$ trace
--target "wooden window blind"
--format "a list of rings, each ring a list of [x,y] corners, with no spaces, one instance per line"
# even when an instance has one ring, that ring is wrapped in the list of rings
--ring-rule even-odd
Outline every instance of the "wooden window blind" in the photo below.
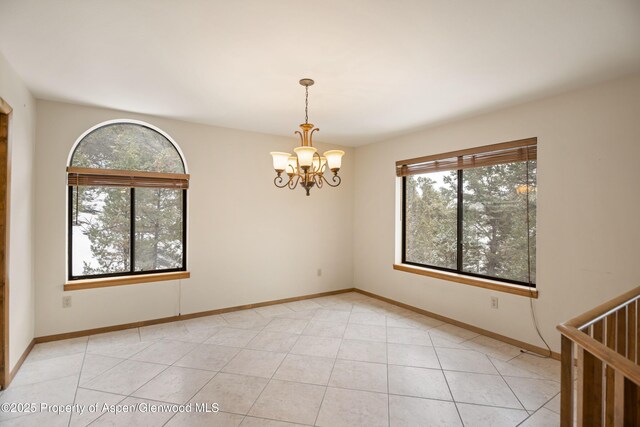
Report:
[[[97,186],[147,188],[159,188],[188,189],[189,185],[189,174],[180,174],[149,172],[87,168],[71,167],[67,167],[68,186]]]
[[[537,137],[469,149],[398,161],[396,163],[396,173],[398,177],[435,172],[473,168],[508,163],[537,160]]]

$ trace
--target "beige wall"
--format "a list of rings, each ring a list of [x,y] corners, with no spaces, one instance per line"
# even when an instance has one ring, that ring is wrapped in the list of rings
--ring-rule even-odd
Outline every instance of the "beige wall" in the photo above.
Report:
[[[533,329],[527,298],[482,289],[392,270],[395,253],[395,234],[399,223],[395,215],[396,197],[395,161],[408,158],[530,137],[538,137],[538,287],[541,297],[534,303],[543,334],[555,350],[559,351],[559,336],[555,329],[556,324],[640,284],[640,220],[640,166],[640,74],[571,93],[468,119],[454,122],[385,142],[358,148],[356,152],[354,223],[354,286],[511,337],[542,346]],[[499,310],[490,309],[490,298],[494,295],[499,297]]]
[[[9,278],[10,296],[9,302],[10,320],[10,345],[9,366],[13,368],[33,338],[34,334],[34,283],[33,279],[34,261],[34,241],[33,224],[34,190],[33,170],[35,138],[36,105],[35,100],[3,56],[0,53],[0,95],[13,109],[9,130],[9,136],[11,151],[10,159],[11,163],[10,212]]]
[[[62,309],[63,284],[66,276],[66,204],[65,168],[70,149],[78,137],[87,129],[103,121],[122,118],[143,120],[164,130],[178,143],[185,155],[191,177],[188,203],[188,268],[192,277],[182,281],[181,312],[188,313],[352,287],[352,260],[353,150],[347,148],[343,173],[344,183],[339,187],[312,191],[312,196],[306,197],[300,188],[294,191],[274,188],[270,151],[291,151],[298,143],[294,136],[287,138],[201,125],[117,111],[38,100],[36,174],[36,258],[36,336],[40,336],[175,315],[179,312],[179,282],[174,281],[68,292],[72,297],[72,308]],[[322,268],[322,277],[317,276],[317,268]]]

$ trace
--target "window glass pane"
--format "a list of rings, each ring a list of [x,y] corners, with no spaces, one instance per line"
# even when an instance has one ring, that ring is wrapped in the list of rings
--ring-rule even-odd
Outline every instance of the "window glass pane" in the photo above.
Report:
[[[536,200],[536,162],[530,160],[528,169],[526,161],[479,168],[467,169],[463,170],[463,270],[466,272],[529,283],[527,240],[527,196],[529,200],[529,228],[531,261],[531,282],[535,283]],[[527,192],[527,169],[529,177],[529,187]]]
[[[73,188],[71,220],[72,234],[72,275],[78,276],[116,273],[129,271],[130,267],[130,192],[129,188],[93,187],[80,186]]]
[[[183,258],[183,190],[173,189],[135,188],[135,271],[149,271],[182,268]]]
[[[147,171],[170,173],[186,173],[180,156],[173,144],[159,132],[145,126],[131,123],[116,123],[103,126],[86,135],[76,148],[72,157],[71,166],[78,167],[123,170]]]
[[[405,220],[405,261],[431,266],[453,269],[457,267],[457,171],[452,171],[406,176],[406,188],[405,201],[406,205]]]

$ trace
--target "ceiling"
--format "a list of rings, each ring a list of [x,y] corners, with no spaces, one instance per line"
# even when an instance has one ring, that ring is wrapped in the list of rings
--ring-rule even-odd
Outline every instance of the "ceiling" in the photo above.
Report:
[[[310,121],[321,127],[320,140],[354,146],[374,142],[445,121],[531,100],[640,70],[640,0],[343,0],[239,0],[233,1],[175,0],[0,0],[0,49],[36,97],[176,118],[194,122],[289,136],[304,119],[304,90],[297,82],[302,77],[314,78],[317,84],[310,88]]]

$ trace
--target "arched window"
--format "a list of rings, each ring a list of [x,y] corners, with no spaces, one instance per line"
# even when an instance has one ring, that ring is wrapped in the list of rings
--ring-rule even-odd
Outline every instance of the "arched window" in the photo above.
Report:
[[[186,199],[189,180],[183,158],[176,145],[167,134],[145,123],[130,121],[106,122],[93,128],[80,137],[71,153],[68,168],[68,243],[69,255],[68,276],[69,280],[180,271],[186,270]]]

